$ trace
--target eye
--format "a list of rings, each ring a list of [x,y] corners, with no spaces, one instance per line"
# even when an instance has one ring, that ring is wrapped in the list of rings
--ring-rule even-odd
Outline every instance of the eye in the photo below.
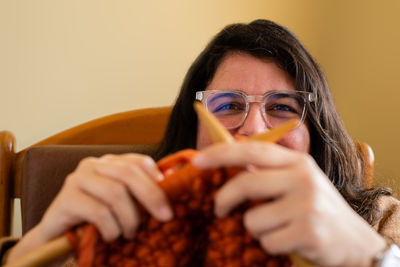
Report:
[[[267,111],[274,111],[285,112],[289,112],[298,114],[298,111],[294,108],[288,105],[282,104],[276,104],[269,107],[268,107]]]
[[[214,111],[213,112],[231,111],[242,111],[243,109],[242,105],[237,104],[239,103],[234,103],[232,102],[230,103],[222,104],[216,107]]]
[[[266,99],[265,105],[265,111],[267,115],[272,117],[286,119],[293,118],[297,118],[301,117],[303,112],[304,106],[301,101],[298,97],[286,94],[275,94]]]
[[[299,119],[302,115],[302,109],[301,109],[297,106],[292,106],[287,104],[277,103],[273,103],[275,104],[268,105],[265,110],[266,114],[271,118],[280,119]]]

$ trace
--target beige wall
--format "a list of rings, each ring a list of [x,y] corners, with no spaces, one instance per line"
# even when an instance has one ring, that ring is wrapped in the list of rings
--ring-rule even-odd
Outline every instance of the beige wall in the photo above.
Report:
[[[400,146],[396,137],[400,136],[399,117],[399,67],[400,17],[397,13],[400,7],[398,1],[383,1],[257,0],[149,1],[128,0],[122,1],[67,1],[39,0],[35,1],[3,0],[0,4],[0,129],[11,130],[17,137],[17,148],[21,149],[45,137],[82,122],[107,114],[137,108],[172,104],[187,68],[211,37],[226,24],[236,22],[248,22],[256,18],[269,18],[289,27],[305,44],[325,69],[339,109],[353,137],[370,143],[376,152],[376,176],[381,183],[393,185],[400,173],[400,161],[397,156]]]
[[[329,1],[320,11],[325,16],[319,25],[318,51],[317,56],[325,70],[336,100],[337,105],[352,136],[357,139],[368,142],[373,148],[376,156],[375,173],[377,184],[392,186],[399,198],[400,194],[400,158],[398,154],[400,147],[399,139],[400,135],[400,100],[400,17],[398,12],[400,8],[400,1]]]
[[[117,1],[67,1],[39,0],[35,1],[3,0],[0,4],[0,88],[2,94],[2,99],[0,107],[0,129],[9,129],[17,136],[17,148],[21,149],[43,138],[67,128],[96,117],[115,112],[137,108],[172,104],[185,73],[192,61],[214,34],[228,23],[239,22],[247,22],[260,17],[274,18],[290,26],[296,26],[295,30],[312,46],[315,38],[312,24],[316,23],[313,13],[317,13],[309,4],[306,10],[293,1],[274,1],[256,0],[246,1],[224,0],[186,1],[182,0],[160,1],[139,1],[135,0]],[[298,7],[306,11],[298,14]],[[292,2],[299,6],[293,6]]]

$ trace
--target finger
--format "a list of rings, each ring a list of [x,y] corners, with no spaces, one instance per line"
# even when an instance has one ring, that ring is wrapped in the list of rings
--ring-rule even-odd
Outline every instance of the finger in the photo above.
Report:
[[[267,203],[258,205],[248,210],[244,214],[243,221],[244,225],[248,231],[253,237],[258,239],[262,234],[268,232],[272,231],[277,228],[282,227],[282,225],[287,224],[291,219],[295,217],[297,213],[297,209],[296,209],[291,197],[284,197]]]
[[[298,153],[278,145],[271,143],[250,141],[248,142],[238,142],[226,144],[216,144],[208,147],[198,153],[191,162],[198,168],[213,168],[227,166],[245,166],[251,164],[251,165],[267,167],[280,167],[289,165],[296,161]]]
[[[222,217],[229,213],[234,208],[238,205],[247,200],[266,199],[272,199],[284,195],[296,185],[293,181],[296,177],[294,172],[290,169],[274,169],[272,170],[265,170],[252,172],[246,171],[241,173],[223,185],[217,192],[215,198],[215,213],[218,217]]]
[[[55,210],[55,215],[58,220],[58,222],[60,229],[67,229],[83,222],[89,222],[94,224],[99,231],[103,239],[108,242],[116,239],[122,232],[120,227],[116,219],[113,214],[107,206],[90,196],[79,190],[67,190],[53,203],[43,220],[48,220],[47,216],[51,216],[51,209]]]
[[[298,239],[296,238],[299,233],[295,229],[294,224],[285,224],[269,232],[266,232],[259,237],[259,241],[264,250],[269,253],[274,254],[286,254],[295,252],[297,248],[300,244],[298,244]]]
[[[122,229],[124,237],[128,239],[133,238],[140,221],[140,217],[136,207],[126,187],[121,183],[114,180],[97,175],[92,173],[90,176],[86,176],[85,179],[81,179],[80,184],[80,189],[107,205],[113,213]]]
[[[145,173],[151,178],[155,181],[159,181],[163,180],[164,177],[157,166],[156,162],[149,156],[140,154],[130,153],[129,154],[117,155],[108,155],[104,156],[104,159],[108,161],[119,161],[123,160],[131,163],[135,165],[140,166]]]
[[[99,175],[104,175],[113,178],[126,185],[129,190],[142,205],[156,218],[162,221],[170,220],[173,216],[173,214],[165,194],[157,184],[151,179],[149,179],[148,175],[138,166],[121,161],[116,161],[110,164],[99,164],[94,168]]]

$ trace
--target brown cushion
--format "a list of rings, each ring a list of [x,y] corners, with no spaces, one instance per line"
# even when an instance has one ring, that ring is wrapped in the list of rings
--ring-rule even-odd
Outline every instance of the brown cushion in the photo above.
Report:
[[[22,194],[21,201],[22,223],[22,230],[24,234],[39,222],[45,211],[60,189],[66,176],[74,170],[81,159],[90,156],[98,157],[104,154],[120,154],[132,152],[153,155],[157,146],[151,145],[59,145],[54,146],[42,146],[34,147],[28,150],[24,159],[22,171]]]

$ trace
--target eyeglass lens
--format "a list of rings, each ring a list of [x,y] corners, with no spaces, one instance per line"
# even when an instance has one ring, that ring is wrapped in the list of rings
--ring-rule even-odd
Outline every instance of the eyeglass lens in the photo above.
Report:
[[[262,104],[262,113],[269,127],[276,127],[292,119],[301,120],[303,115],[305,106],[304,99],[301,95],[288,93],[275,93],[267,96]],[[223,93],[216,93],[208,96],[206,101],[207,109],[214,114],[223,125],[228,128],[232,128],[239,127],[245,119],[248,111],[245,96],[239,93],[231,92],[225,92]]]

